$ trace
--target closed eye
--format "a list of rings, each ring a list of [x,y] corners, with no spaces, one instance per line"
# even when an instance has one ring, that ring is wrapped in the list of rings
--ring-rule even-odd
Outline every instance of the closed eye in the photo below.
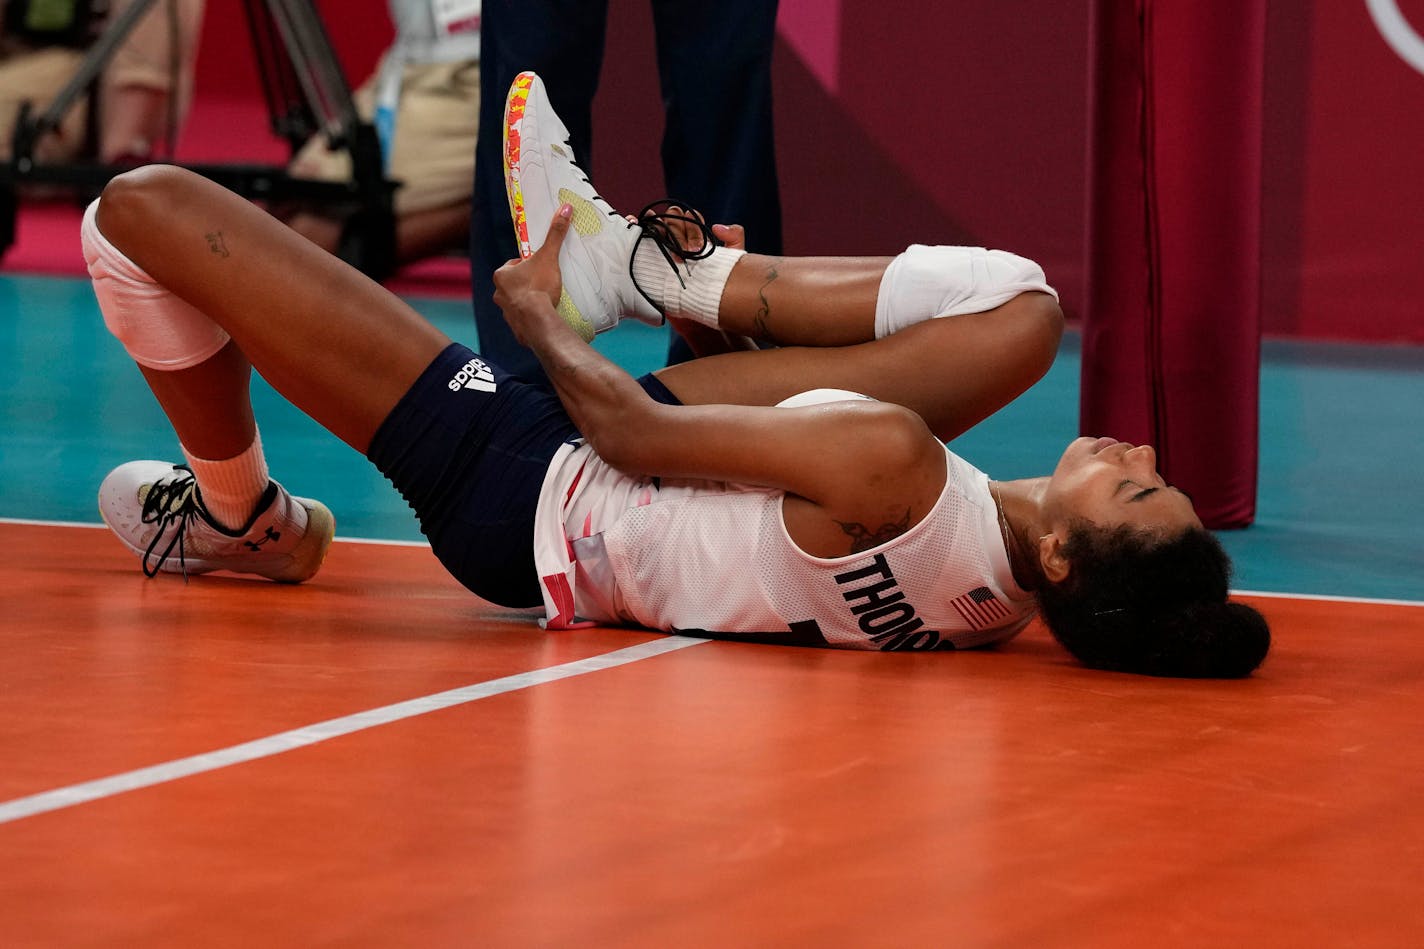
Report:
[[[1143,500],[1158,490],[1155,486],[1139,491],[1127,498],[1129,503]],[[1130,479],[1126,479],[1119,482],[1116,489],[1118,493],[1122,492],[1124,488],[1134,487],[1132,488],[1141,487],[1138,483]]]

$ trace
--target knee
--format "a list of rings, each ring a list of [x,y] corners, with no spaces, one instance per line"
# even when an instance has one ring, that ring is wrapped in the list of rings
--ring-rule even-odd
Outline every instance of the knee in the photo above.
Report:
[[[1047,282],[1043,269],[1034,261],[1009,252],[973,247],[913,245],[891,262],[882,281],[881,296],[877,303],[876,336],[882,337],[926,319],[974,314],[1000,309],[1018,298],[1034,293],[1056,303],[1056,293]]]
[[[129,170],[114,177],[105,185],[101,197],[101,205],[117,209],[141,199],[145,194],[161,184],[168,170],[172,170],[174,166],[148,165]]]
[[[1055,361],[1064,329],[1064,316],[1056,296],[1040,291],[1028,291],[1020,294],[1004,305],[996,316],[1011,326],[1016,350],[1022,355],[1025,371],[1036,380],[1044,375]]]
[[[983,251],[975,263],[975,282],[981,293],[988,295],[1005,289],[1022,288],[1049,288],[1044,270],[1036,261],[1008,251],[992,249]]]
[[[172,206],[172,194],[184,179],[194,173],[173,165],[149,165],[127,171],[111,179],[103,189],[96,212],[98,227],[111,238],[134,221],[142,222],[146,216]]]

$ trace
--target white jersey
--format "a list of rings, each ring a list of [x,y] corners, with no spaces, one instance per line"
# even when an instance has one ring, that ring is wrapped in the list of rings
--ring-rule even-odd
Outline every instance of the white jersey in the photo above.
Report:
[[[635,625],[671,632],[764,642],[885,650],[966,648],[1005,640],[1020,632],[1035,612],[1034,599],[1014,582],[986,475],[947,450],[947,484],[929,514],[905,533],[863,552],[835,558],[818,558],[799,549],[787,532],[782,515],[783,491],[717,482],[628,476],[608,465],[585,443],[563,445],[549,466],[536,515],[535,551],[550,629],[587,625]]]

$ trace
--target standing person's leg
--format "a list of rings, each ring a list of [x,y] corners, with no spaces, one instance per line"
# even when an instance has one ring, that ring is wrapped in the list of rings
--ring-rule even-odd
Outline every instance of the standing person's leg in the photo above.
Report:
[[[749,251],[773,255],[782,251],[782,220],[774,150],[771,69],[777,7],[775,0],[728,0],[705,4],[655,0],[653,7],[661,89],[668,112],[661,153],[669,194],[703,212],[710,221],[737,222],[745,227]]]
[[[166,0],[150,9],[120,46],[101,80],[99,145],[100,159],[106,162],[145,159],[157,153],[170,154],[168,148],[176,138],[191,103],[198,42],[204,13],[204,0]],[[131,4],[132,0],[117,0],[110,14],[115,17]]]
[[[10,161],[14,134],[21,106],[28,101],[31,105],[31,119],[44,111],[77,70],[83,59],[82,51],[65,47],[47,47],[32,49],[22,49],[7,53],[0,52],[0,161]],[[80,153],[85,141],[85,132],[90,105],[82,96],[62,117],[59,126],[42,136],[35,144],[33,158],[44,163],[70,161]]]
[[[506,95],[517,73],[530,68],[550,78],[550,89],[570,134],[570,144],[587,168],[592,144],[591,109],[602,61],[606,20],[606,0],[484,0],[481,29],[481,96],[470,241],[472,269],[472,302],[481,351],[514,374],[538,381],[544,375],[534,356],[514,339],[493,301],[493,271],[518,254],[513,236],[503,171],[503,132]]]
[[[732,0],[711,4],[655,0],[653,7],[661,88],[666,108],[666,123],[661,153],[668,194],[704,212],[710,220],[737,222],[746,228],[747,250],[773,256],[782,253],[782,221],[774,150],[771,65],[778,3],[773,0]],[[677,337],[669,349],[669,363],[684,361],[690,354]]]
[[[403,182],[393,197],[396,217],[395,265],[402,265],[463,246],[468,243],[478,110],[480,98],[480,64],[476,59],[430,63],[408,63],[404,68],[394,135],[387,158],[389,178]],[[352,179],[352,157],[346,150],[330,150],[324,136],[313,136],[288,163],[288,172],[297,178],[350,183]],[[276,212],[288,225],[329,252],[339,252],[350,212],[300,204]],[[379,68],[352,93],[357,110],[368,122],[375,116],[376,93],[382,74]]]

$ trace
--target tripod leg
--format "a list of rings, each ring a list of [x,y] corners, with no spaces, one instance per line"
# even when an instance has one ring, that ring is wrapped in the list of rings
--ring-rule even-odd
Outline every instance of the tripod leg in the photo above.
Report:
[[[336,58],[323,25],[310,0],[264,0],[271,20],[276,26],[311,114],[327,134],[338,128],[340,143],[349,150],[352,160],[352,184],[357,207],[344,227],[338,255],[377,280],[389,275],[395,268],[395,220],[391,184],[385,177],[379,142],[373,126],[360,118],[352,99],[350,88]]]
[[[16,221],[18,213],[18,196],[15,184],[8,177],[0,180],[0,261],[15,242],[16,234]]]
[[[56,95],[44,112],[34,120],[32,142],[47,131],[58,127],[61,119],[90,86],[112,57],[116,49],[129,35],[138,21],[151,7],[155,0],[136,0],[125,11],[108,24],[99,38],[87,52],[77,72]]]

